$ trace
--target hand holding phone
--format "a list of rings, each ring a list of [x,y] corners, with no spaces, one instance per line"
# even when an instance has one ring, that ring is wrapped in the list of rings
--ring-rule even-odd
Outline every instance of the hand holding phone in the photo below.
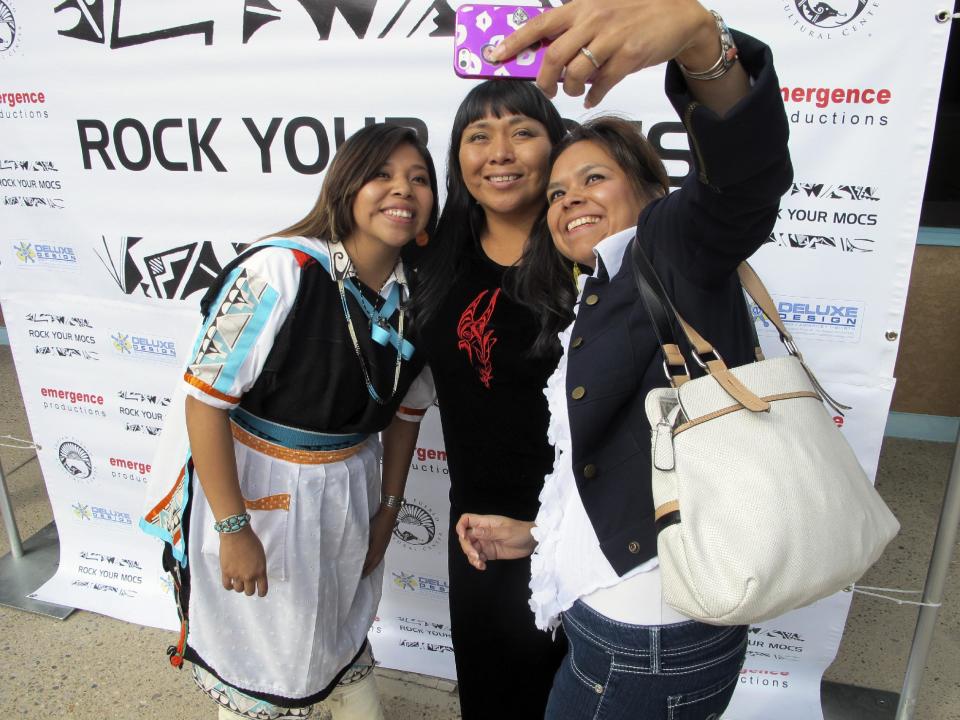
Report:
[[[461,78],[512,78],[532,80],[537,76],[543,61],[543,56],[547,43],[540,40],[533,46],[519,52],[506,62],[499,63],[490,59],[490,53],[505,37],[521,27],[529,20],[545,12],[544,8],[518,5],[490,5],[469,4],[458,7],[456,14],[456,28],[454,48],[454,70]]]

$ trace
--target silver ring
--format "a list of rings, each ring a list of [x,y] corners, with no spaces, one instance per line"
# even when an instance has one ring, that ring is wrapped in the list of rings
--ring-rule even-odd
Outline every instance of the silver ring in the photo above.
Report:
[[[586,47],[581,47],[579,51],[584,56],[592,63],[596,70],[600,70],[601,65],[596,58],[592,52]]]

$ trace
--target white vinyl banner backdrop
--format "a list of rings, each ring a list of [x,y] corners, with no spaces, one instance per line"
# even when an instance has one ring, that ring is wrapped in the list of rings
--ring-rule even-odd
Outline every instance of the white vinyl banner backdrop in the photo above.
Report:
[[[0,296],[28,415],[61,540],[61,568],[36,596],[139,623],[171,628],[177,624],[169,585],[159,566],[159,545],[136,529],[143,488],[174,385],[199,318],[196,306],[204,288],[241,245],[294,222],[312,205],[331,157],[342,140],[368,122],[391,120],[424,132],[442,174],[454,110],[471,85],[452,71],[453,0],[0,0]],[[780,220],[755,262],[808,360],[838,398],[855,408],[838,420],[870,473],[874,473],[886,418],[949,27],[934,21],[943,1],[835,0],[829,5],[801,0],[755,3],[720,0],[714,5],[731,23],[773,46],[791,129],[796,183],[784,198]],[[413,464],[405,508],[387,557],[384,596],[371,637],[384,665],[453,678],[447,603],[448,470],[436,411],[428,414]],[[729,718],[819,718],[819,677],[835,656],[850,600],[843,594],[752,629],[750,650]],[[639,119],[675,176],[687,173],[685,132],[662,95],[662,67],[634,76],[610,93],[601,108]],[[777,352],[775,334],[759,316],[756,325],[769,352]],[[584,117],[578,102],[564,97],[557,105],[568,118]]]

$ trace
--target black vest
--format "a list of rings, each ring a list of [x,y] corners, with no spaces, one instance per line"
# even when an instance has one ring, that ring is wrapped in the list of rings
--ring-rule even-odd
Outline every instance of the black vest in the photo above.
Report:
[[[303,264],[297,297],[288,316],[279,331],[259,377],[241,399],[240,407],[266,420],[316,432],[337,433],[370,433],[382,431],[390,423],[410,385],[424,367],[424,354],[418,350],[410,361],[403,361],[396,393],[382,406],[369,393],[347,326],[337,285],[317,261],[311,258]],[[393,385],[397,353],[392,345],[382,346],[371,341],[369,322],[358,303],[348,291],[346,298],[362,355],[372,382],[381,398],[388,398]],[[231,262],[222,272],[204,299],[215,297],[227,276],[237,263]],[[383,299],[361,283],[359,287],[368,301],[379,307]],[[404,333],[416,347],[416,338],[410,336],[409,323]],[[389,320],[396,328],[399,314],[398,310]]]

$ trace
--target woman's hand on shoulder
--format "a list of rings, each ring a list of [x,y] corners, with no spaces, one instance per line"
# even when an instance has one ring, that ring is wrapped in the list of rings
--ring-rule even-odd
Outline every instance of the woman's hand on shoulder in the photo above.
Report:
[[[471,565],[480,570],[485,570],[487,561],[517,559],[529,556],[537,546],[531,532],[534,523],[497,515],[463,514],[456,525],[456,530],[461,548]]]
[[[510,58],[539,41],[552,38],[536,82],[549,98],[556,94],[558,83],[562,82],[565,93],[572,96],[582,95],[589,80],[591,86],[585,101],[585,107],[593,107],[622,79],[633,72],[663,63],[693,50],[700,50],[715,57],[719,54],[720,46],[715,22],[711,14],[695,0],[573,0],[567,4],[537,16],[504,40],[498,48],[497,59]],[[580,52],[585,47],[589,53]]]

